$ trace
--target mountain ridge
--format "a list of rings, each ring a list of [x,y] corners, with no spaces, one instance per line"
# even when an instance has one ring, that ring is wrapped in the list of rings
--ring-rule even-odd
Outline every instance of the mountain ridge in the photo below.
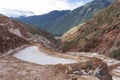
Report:
[[[49,26],[47,31],[52,32],[54,33],[52,34],[56,34],[61,35],[67,31],[71,28],[78,25],[79,24],[83,23],[89,20],[90,19],[99,12],[103,9],[105,8],[110,4],[111,0],[98,0],[100,1],[96,0],[93,0],[93,1],[86,4],[82,6],[77,8],[72,11],[67,15],[65,15],[61,17],[54,22],[52,22],[51,24],[47,24],[52,26],[51,27]],[[52,30],[56,29],[54,30],[57,30],[53,32]],[[58,32],[59,30],[59,34]]]
[[[99,12],[103,9],[107,7],[112,1],[113,0],[94,0],[82,6],[77,8],[62,16],[57,18],[58,19],[49,22],[43,25],[40,24],[39,26],[37,25],[39,27],[41,27],[45,30],[52,33],[53,35],[60,36],[71,28],[75,26],[77,26],[77,25],[89,20],[90,19]],[[36,19],[32,20],[30,21],[36,21],[34,20]],[[29,18],[28,18],[29,20],[31,19]]]
[[[36,26],[46,30],[45,27],[44,29],[45,24],[51,23],[50,22],[55,20],[60,17],[70,12],[70,10],[63,10],[61,11],[56,10],[52,11],[46,14],[40,15],[38,15],[26,17],[22,16],[24,17],[14,18],[22,22]]]

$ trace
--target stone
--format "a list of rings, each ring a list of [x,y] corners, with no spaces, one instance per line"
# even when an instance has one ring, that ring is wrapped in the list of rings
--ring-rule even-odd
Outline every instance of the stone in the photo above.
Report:
[[[73,78],[70,80],[79,80],[77,78]]]
[[[100,64],[96,69],[95,68],[94,75],[101,80],[112,80],[112,76],[110,75],[108,70],[107,65],[104,64],[106,63],[104,63]]]

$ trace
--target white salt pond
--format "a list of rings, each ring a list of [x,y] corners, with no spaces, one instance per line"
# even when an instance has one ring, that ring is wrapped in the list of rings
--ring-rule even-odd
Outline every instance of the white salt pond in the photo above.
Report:
[[[14,57],[15,57],[22,60],[34,63],[43,65],[52,64],[60,64],[61,63],[62,64],[67,64],[74,63],[78,62],[71,59],[66,59],[58,57],[48,56],[50,55],[44,54],[42,51],[41,53],[37,46],[30,46],[32,47],[28,47],[23,50],[20,51],[15,54],[14,53]]]

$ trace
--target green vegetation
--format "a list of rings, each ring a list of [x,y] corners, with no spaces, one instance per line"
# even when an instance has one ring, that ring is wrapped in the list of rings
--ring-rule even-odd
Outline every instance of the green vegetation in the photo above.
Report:
[[[95,18],[93,21],[89,21],[91,22],[89,27],[83,32],[82,33],[81,35],[78,35],[77,40],[78,41],[81,39],[85,39],[83,40],[88,41],[89,40],[91,36],[88,35],[97,36],[102,35],[105,31],[106,33],[106,29],[108,31],[114,28],[113,24],[115,20],[114,21],[114,17],[116,17],[116,12],[117,10],[114,6],[110,6],[104,13],[104,11],[99,13]],[[101,29],[102,25],[104,28]],[[118,14],[117,14],[118,17],[120,15]],[[93,34],[94,35],[91,34],[92,32]],[[94,21],[95,19],[95,23]]]
[[[107,10],[107,11],[105,15],[102,17],[100,17],[97,23],[97,24],[92,25],[84,32],[80,38],[85,39],[86,39],[86,38],[89,34],[93,32],[100,26],[106,23],[110,23],[109,24],[109,26],[103,29],[101,30],[97,30],[99,31],[95,34],[97,35],[101,35],[99,34],[105,33],[103,32],[109,28],[114,27],[112,26],[110,26],[111,24],[112,25],[113,21],[112,17],[111,16],[113,11],[114,13],[116,9],[112,6]]]
[[[96,27],[92,26],[90,28],[89,26],[89,30],[88,28],[81,37],[82,39],[86,39],[86,37],[96,29],[94,28]]]
[[[45,26],[43,25],[50,23],[50,22],[55,20],[60,17],[70,12],[70,10],[67,10],[59,11],[56,10],[51,12],[50,13],[36,16],[24,17],[25,16],[21,17],[16,18],[16,19],[26,23],[29,24],[40,27],[41,28],[45,29]]]
[[[75,46],[78,45],[76,41],[66,41],[64,44],[63,48],[62,46],[62,51],[63,51],[70,48],[71,46]]]
[[[102,0],[100,1],[93,0],[93,2],[87,4],[72,11],[68,14],[63,16],[58,19],[54,21],[49,24],[45,25],[50,27],[48,29],[47,31],[52,32],[54,34],[61,34],[61,35],[65,32],[69,30],[71,28],[77,25],[87,21],[91,19],[95,14],[99,12],[103,9],[107,7],[110,3],[106,1],[108,0],[102,2]],[[56,29],[55,30],[55,31],[52,30]],[[89,35],[89,32],[88,33]]]
[[[119,49],[112,51],[110,55],[112,58],[120,58],[120,47]]]

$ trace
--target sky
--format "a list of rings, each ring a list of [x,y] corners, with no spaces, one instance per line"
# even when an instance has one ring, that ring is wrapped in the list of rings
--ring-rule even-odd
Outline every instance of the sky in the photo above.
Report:
[[[14,9],[25,10],[34,12],[36,14],[44,14],[54,10],[72,10],[78,7],[83,5],[88,2],[92,0],[0,0],[0,10],[1,8]]]

